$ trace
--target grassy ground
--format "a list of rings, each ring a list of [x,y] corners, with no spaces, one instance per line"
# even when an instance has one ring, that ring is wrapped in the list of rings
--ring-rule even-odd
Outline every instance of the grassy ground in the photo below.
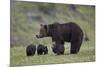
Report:
[[[92,44],[89,40],[89,42],[84,42],[82,45],[80,52],[77,54],[69,54],[69,50],[70,44],[66,43],[65,48],[65,54],[64,55],[60,55],[58,56],[53,53],[51,47],[51,46],[49,43],[48,46],[49,51],[48,55],[43,55],[39,56],[38,57],[36,53],[34,56],[28,57],[26,56],[26,52],[25,51],[26,47],[15,47],[11,48],[11,66],[15,65],[13,66],[18,65],[18,66],[21,65],[32,65],[47,64],[51,64],[66,63],[70,63],[85,62],[90,62],[95,61],[95,47],[93,42]]]

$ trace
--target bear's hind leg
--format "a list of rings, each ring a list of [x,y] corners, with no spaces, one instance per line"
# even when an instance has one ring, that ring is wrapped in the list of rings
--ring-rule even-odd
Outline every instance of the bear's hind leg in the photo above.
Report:
[[[82,42],[76,41],[75,42],[71,42],[71,46],[70,53],[73,54],[77,54],[79,52]]]

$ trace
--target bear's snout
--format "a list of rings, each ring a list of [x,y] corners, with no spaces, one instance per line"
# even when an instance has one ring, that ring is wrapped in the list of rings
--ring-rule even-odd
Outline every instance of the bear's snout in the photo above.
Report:
[[[36,38],[39,38],[39,35],[36,35]]]
[[[44,36],[40,35],[36,35],[37,38],[42,38]]]

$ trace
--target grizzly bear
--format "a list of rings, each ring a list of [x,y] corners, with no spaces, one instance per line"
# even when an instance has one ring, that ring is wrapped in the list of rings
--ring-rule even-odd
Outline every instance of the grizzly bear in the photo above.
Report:
[[[41,25],[40,31],[38,35],[36,35],[37,38],[50,37],[51,37],[53,42],[58,43],[60,43],[57,45],[61,44],[64,44],[64,42],[70,42],[71,43],[70,52],[72,54],[77,54],[79,52],[83,39],[83,32],[79,25],[73,22],[65,23],[62,24],[57,22],[56,23],[45,25],[41,24],[40,27]]]
[[[39,44],[37,48],[37,53],[38,55],[42,55],[45,54],[43,55],[48,54],[48,50],[47,46],[45,46],[41,44]]]
[[[64,46],[63,44],[53,44],[52,50],[55,54],[59,55],[64,54],[64,49],[65,51]]]
[[[26,50],[26,54],[27,56],[31,56],[35,54],[36,50],[36,45],[33,45],[31,44],[27,46]]]

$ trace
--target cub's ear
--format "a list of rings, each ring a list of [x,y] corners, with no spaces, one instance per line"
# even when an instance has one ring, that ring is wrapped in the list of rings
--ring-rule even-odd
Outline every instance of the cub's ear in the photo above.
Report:
[[[48,47],[45,46],[44,48],[46,49]]]

